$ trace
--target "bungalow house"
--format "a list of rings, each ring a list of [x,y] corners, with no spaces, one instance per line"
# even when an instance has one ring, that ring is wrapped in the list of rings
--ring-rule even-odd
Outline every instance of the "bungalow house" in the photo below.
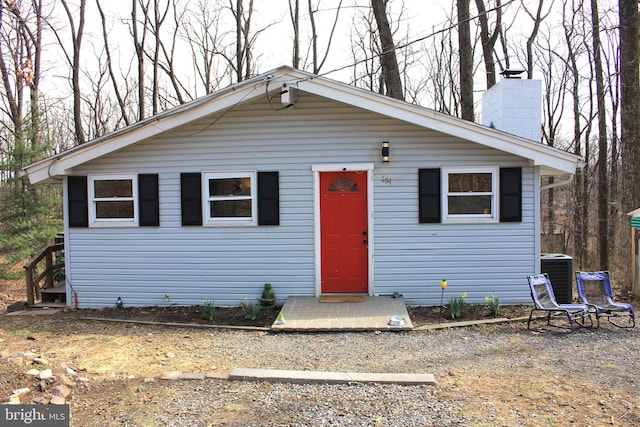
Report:
[[[480,302],[493,293],[505,303],[531,302],[526,276],[540,271],[540,176],[573,174],[581,162],[578,157],[531,140],[294,69],[283,67],[149,118],[24,168],[32,183],[62,182],[64,191],[66,278],[67,300],[84,309],[115,305],[119,297],[126,306],[165,305],[167,296],[176,305],[195,305],[211,299],[219,306],[237,306],[245,297],[258,298],[266,282],[272,284],[280,303],[289,296],[316,296],[327,293],[402,294],[409,305],[434,305],[440,303],[440,279],[448,279],[447,295],[467,292],[468,300]]]

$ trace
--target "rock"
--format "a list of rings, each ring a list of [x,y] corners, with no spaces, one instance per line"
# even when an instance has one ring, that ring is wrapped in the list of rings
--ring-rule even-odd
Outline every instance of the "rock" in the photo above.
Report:
[[[55,395],[51,397],[50,404],[61,405],[66,404],[66,399],[60,396],[57,396]]]
[[[162,375],[160,378],[164,380],[177,380],[182,374],[182,372],[180,371],[169,371]]]
[[[32,398],[32,402],[33,404],[46,405],[50,403],[50,401],[47,397],[41,396],[33,399]]]
[[[166,352],[166,357],[170,359],[172,359],[176,357],[176,354],[171,352],[167,353]]]
[[[77,372],[74,370],[68,367],[65,367],[67,375],[69,375],[73,376],[77,375]]]
[[[150,383],[155,382],[155,378],[151,377],[147,377],[143,379],[145,383]]]
[[[41,371],[39,375],[39,378],[45,380],[53,377],[53,374],[51,369],[46,369],[42,371]]]
[[[20,357],[27,360],[32,361],[36,358],[37,354],[35,352],[29,351],[25,351],[27,352],[20,352],[15,355],[15,356]]]
[[[23,311],[27,309],[27,302],[25,301],[19,301],[7,306],[6,311],[8,313],[20,311]]]
[[[64,398],[68,397],[71,393],[71,390],[66,386],[61,384],[56,386],[51,389],[52,394],[55,396],[59,396]]]
[[[20,397],[21,396],[15,395],[11,395],[8,400],[8,404],[17,404],[17,405],[21,404]]]
[[[63,374],[56,375],[57,382],[67,387],[71,387],[70,388],[74,387],[75,383],[71,380],[65,375],[64,374]]]
[[[25,387],[26,388],[17,389],[19,390],[14,390],[13,393],[15,395],[21,395],[29,393],[31,391],[29,388]]]
[[[40,371],[34,368],[26,372],[25,375],[29,376],[38,377],[39,377],[40,373]]]
[[[47,359],[40,357],[35,357],[33,360],[34,363],[44,365],[49,365],[49,361]]]

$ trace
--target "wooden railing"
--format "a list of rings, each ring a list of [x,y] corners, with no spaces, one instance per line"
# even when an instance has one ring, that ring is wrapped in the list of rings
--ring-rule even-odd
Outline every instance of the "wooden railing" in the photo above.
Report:
[[[41,298],[40,289],[52,287],[55,285],[54,278],[57,271],[65,267],[64,258],[56,259],[56,255],[64,250],[64,243],[57,243],[44,248],[27,263],[24,267],[26,276],[27,298],[28,305],[34,304],[35,300]],[[44,266],[40,265],[42,261],[46,262]],[[37,271],[43,271],[40,273]]]

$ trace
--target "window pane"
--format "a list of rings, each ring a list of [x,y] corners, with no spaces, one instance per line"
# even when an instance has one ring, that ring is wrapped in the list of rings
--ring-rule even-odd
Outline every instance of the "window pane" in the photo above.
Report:
[[[452,173],[448,175],[449,179],[449,192],[492,192],[492,173]]]
[[[96,218],[100,219],[119,218],[134,218],[134,201],[100,201],[96,203]]]
[[[461,214],[492,214],[491,209],[491,195],[487,195],[483,196],[448,196],[448,214],[452,215]]]
[[[330,185],[328,189],[329,192],[360,192],[358,185],[352,180],[348,178],[338,178],[333,181]]]
[[[132,180],[126,179],[122,180],[98,180],[94,181],[94,186],[95,198],[127,197],[133,197],[133,189]]]
[[[211,217],[214,218],[218,217],[237,218],[251,218],[252,214],[251,209],[251,200],[224,200],[222,201],[210,201],[210,207]]]
[[[209,182],[209,193],[210,197],[231,196],[251,196],[251,180],[248,176],[242,178],[232,178],[210,179]]]

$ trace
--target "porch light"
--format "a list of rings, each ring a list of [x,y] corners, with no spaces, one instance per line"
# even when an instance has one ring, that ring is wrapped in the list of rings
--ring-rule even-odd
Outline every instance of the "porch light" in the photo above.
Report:
[[[386,142],[382,142],[381,155],[382,161],[386,163],[390,161],[390,151],[389,142],[385,141]]]

